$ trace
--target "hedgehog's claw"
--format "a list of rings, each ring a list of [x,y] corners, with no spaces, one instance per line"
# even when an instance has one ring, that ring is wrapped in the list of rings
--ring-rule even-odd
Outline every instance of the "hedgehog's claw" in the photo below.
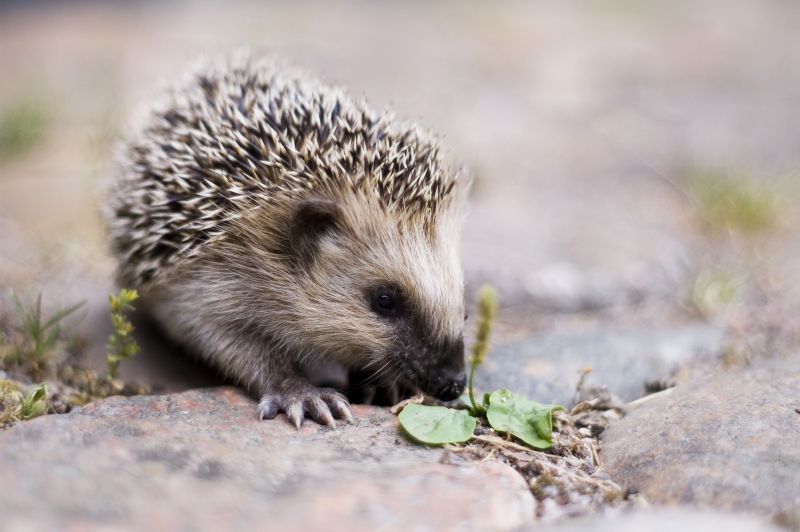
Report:
[[[304,415],[302,403],[295,399],[290,399],[283,409],[289,421],[299,430],[304,421]]]
[[[257,412],[260,420],[271,419],[276,417],[280,410],[280,406],[275,396],[264,396],[259,403],[257,408]]]
[[[345,399],[341,398],[336,398],[336,400],[332,401],[329,405],[335,417],[339,419],[345,419],[348,423],[353,424],[354,420],[350,410],[349,403]]]
[[[320,397],[315,397],[306,397],[303,402],[303,409],[309,416],[320,424],[330,426],[335,428],[335,422],[329,407]]]
[[[319,424],[336,428],[335,419],[343,419],[352,424],[353,420],[348,401],[339,393],[331,389],[322,389],[310,387],[282,394],[265,394],[258,405],[257,412],[260,419],[274,419],[279,412],[284,412],[287,418],[297,429],[301,427],[306,417],[311,418]]]

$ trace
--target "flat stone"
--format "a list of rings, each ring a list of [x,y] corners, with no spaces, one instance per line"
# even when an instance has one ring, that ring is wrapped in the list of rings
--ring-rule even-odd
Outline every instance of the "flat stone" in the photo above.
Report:
[[[604,432],[602,458],[609,476],[626,487],[638,490],[652,503],[694,505],[726,510],[756,512],[793,523],[800,524],[800,397],[800,359],[789,360],[714,375],[689,382],[643,404]]]
[[[491,354],[476,376],[477,387],[482,390],[505,388],[524,394],[541,402],[571,404],[577,383],[584,368],[593,369],[584,381],[587,386],[602,385],[626,402],[645,395],[644,382],[667,378],[683,364],[698,355],[717,353],[722,347],[724,332],[721,328],[703,324],[663,329],[607,329],[589,332],[545,334],[494,347]]]
[[[298,432],[283,419],[260,422],[255,419],[255,403],[232,388],[217,388],[169,395],[106,399],[61,416],[48,416],[19,424],[0,435],[0,486],[13,488],[0,490],[0,515],[9,529],[182,529],[203,530],[258,529],[290,530],[327,529],[334,523],[346,530],[374,530],[381,526],[433,530],[469,527],[477,529],[511,529],[534,519],[534,500],[521,476],[504,464],[488,462],[472,466],[442,464],[444,450],[412,445],[400,433],[394,416],[383,408],[354,406],[355,425],[342,424],[336,431],[308,422]]]
[[[634,512],[610,517],[596,516],[564,521],[548,527],[527,527],[523,530],[542,532],[673,532],[677,530],[684,532],[777,532],[782,529],[754,516],[678,508],[669,508]]]

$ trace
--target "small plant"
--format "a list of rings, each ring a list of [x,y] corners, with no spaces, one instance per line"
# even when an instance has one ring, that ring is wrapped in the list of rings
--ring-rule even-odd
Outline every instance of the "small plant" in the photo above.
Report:
[[[18,102],[0,112],[0,158],[7,158],[22,155],[29,151],[42,140],[48,121],[48,116],[44,106],[41,102],[27,99]]]
[[[487,286],[483,288],[479,296],[478,309],[478,320],[477,324],[476,337],[472,347],[472,355],[470,359],[470,373],[468,379],[468,392],[472,415],[476,416],[484,414],[486,410],[482,404],[477,404],[475,400],[473,383],[476,370],[485,360],[488,350],[492,324],[496,315],[497,307],[497,296],[493,289]]]
[[[28,395],[23,397],[20,404],[20,410],[19,417],[23,420],[28,420],[46,414],[48,403],[46,384],[40,384],[33,389]]]
[[[132,304],[138,296],[134,290],[122,290],[117,294],[109,297],[110,310],[114,333],[109,337],[107,359],[108,373],[101,375],[93,370],[82,366],[81,360],[85,347],[79,337],[63,338],[65,329],[64,320],[84,304],[82,303],[59,311],[50,316],[43,315],[41,297],[31,304],[26,304],[14,297],[18,315],[17,324],[3,319],[0,324],[5,330],[0,332],[0,412],[0,431],[18,422],[36,417],[46,413],[63,413],[94,400],[120,394],[128,396],[149,393],[149,388],[119,379],[118,371],[121,361],[135,355],[140,349],[132,337],[133,326],[126,318],[126,313],[133,309]]]
[[[0,379],[0,428],[21,420],[28,420],[42,415],[46,413],[48,408],[48,401],[46,387],[43,383],[34,388],[26,395],[22,392],[19,384],[13,381],[5,379]]]
[[[690,176],[691,180],[690,194],[694,199],[703,220],[712,227],[747,233],[754,233],[772,228],[776,225],[779,212],[779,195],[775,187],[765,183],[757,183],[745,178],[729,175],[725,172],[709,170],[705,171],[696,171]]]
[[[39,293],[34,304],[26,304],[14,293],[13,299],[20,322],[15,340],[10,345],[4,357],[5,361],[11,365],[26,366],[34,375],[40,375],[47,364],[61,339],[63,331],[63,321],[83,306],[83,302],[58,311],[51,316],[45,317],[42,310],[42,297]]]
[[[472,438],[479,419],[484,420],[497,432],[509,434],[536,449],[547,449],[552,446],[553,412],[564,408],[557,405],[544,405],[527,399],[504,389],[484,394],[482,402],[476,402],[473,383],[476,370],[485,360],[488,350],[488,343],[492,323],[496,313],[497,301],[496,293],[490,287],[484,287],[481,291],[478,308],[479,314],[475,343],[473,344],[468,383],[468,410],[409,403],[403,408],[398,417],[401,426],[412,438],[422,443],[434,445],[465,442]]]
[[[114,331],[110,337],[107,346],[108,352],[106,357],[108,376],[112,380],[118,378],[118,369],[121,361],[132,357],[139,352],[140,348],[132,336],[135,327],[127,318],[125,313],[134,310],[132,303],[138,299],[138,294],[136,290],[130,290],[122,288],[117,295],[111,295],[109,299],[111,318]]]

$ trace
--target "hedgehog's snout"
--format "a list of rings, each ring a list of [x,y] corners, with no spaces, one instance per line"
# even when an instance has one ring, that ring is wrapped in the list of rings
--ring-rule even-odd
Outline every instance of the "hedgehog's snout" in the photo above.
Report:
[[[437,379],[436,390],[434,394],[437,398],[444,401],[448,401],[456,399],[462,394],[466,386],[466,375],[464,371],[457,373],[446,371]]]
[[[464,361],[464,348],[463,339],[459,338],[457,340],[449,342],[443,346],[439,346],[441,365],[433,373],[433,377],[430,381],[429,392],[439,399],[447,401],[456,399],[462,394],[466,385],[466,377]]]

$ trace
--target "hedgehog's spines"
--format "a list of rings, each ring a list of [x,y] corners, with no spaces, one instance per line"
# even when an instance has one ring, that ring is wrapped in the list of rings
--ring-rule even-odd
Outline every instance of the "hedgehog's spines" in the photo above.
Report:
[[[229,61],[205,62],[157,103],[143,129],[128,143],[110,208],[111,233],[117,252],[122,256],[125,281],[136,287],[171,266],[199,252],[207,243],[225,238],[229,225],[260,204],[267,204],[278,196],[299,198],[314,192],[336,196],[345,190],[373,192],[385,207],[410,223],[432,228],[437,213],[454,188],[458,176],[443,163],[436,141],[429,133],[412,125],[400,125],[388,114],[376,115],[363,102],[350,99],[340,88],[329,87],[293,69],[278,67],[274,61],[254,61],[240,52]]]

